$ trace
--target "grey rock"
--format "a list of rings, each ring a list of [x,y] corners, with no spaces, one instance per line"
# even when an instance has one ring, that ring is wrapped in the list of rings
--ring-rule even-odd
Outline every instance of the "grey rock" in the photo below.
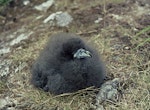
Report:
[[[16,110],[16,108],[14,107],[7,107],[7,109],[5,110]]]
[[[10,52],[10,48],[9,47],[5,47],[1,49],[0,50],[0,55],[5,54]]]
[[[30,2],[29,0],[24,0],[23,2],[23,6],[24,4],[25,6],[31,3]]]
[[[24,26],[23,28],[19,29],[16,31],[12,33],[9,32],[9,34],[2,33],[0,36],[0,42],[1,40],[0,45],[0,54],[1,56],[5,56],[5,54],[10,53],[13,49],[13,47],[14,45],[19,43],[23,40],[25,40],[29,38],[29,37],[33,32],[29,30],[30,31],[25,30]],[[0,62],[1,64],[1,60]]]
[[[16,73],[19,72],[27,66],[27,63],[23,62],[24,63],[19,62],[19,65],[14,68],[12,65],[12,60],[8,59],[2,60],[0,58],[0,63],[1,61],[0,66],[0,78],[5,77],[6,77],[10,74],[12,73]]]
[[[100,17],[99,19],[98,17],[98,19],[93,22],[97,24],[99,23],[104,19]]]
[[[32,33],[33,35],[33,32],[29,32],[31,33],[23,33],[19,35],[16,39],[14,39],[10,42],[10,46],[12,46],[19,43],[23,40],[27,39]]]
[[[6,98],[0,98],[0,110],[14,110],[16,109],[12,106],[15,105],[17,104],[17,101],[8,97],[4,97]]]
[[[110,15],[117,20],[119,20],[123,19],[123,17],[119,15],[113,14]]]
[[[54,4],[54,0],[47,0],[47,1],[42,3],[42,4],[36,6],[33,8],[39,11],[43,11],[45,12]]]
[[[104,107],[101,105],[100,105],[96,107],[96,110],[104,110]]]
[[[7,101],[4,99],[0,99],[0,109],[4,108],[7,104]]]
[[[4,76],[8,76],[6,75],[10,74],[10,66],[12,63],[12,61],[7,59],[3,60],[0,60],[1,64],[0,62],[0,78]]]
[[[66,12],[59,11],[59,12],[54,13],[47,17],[43,22],[43,23],[47,23],[50,22],[51,24],[51,26],[56,25],[60,27],[64,27],[69,25],[72,21],[73,19],[71,15],[70,15]]]
[[[100,90],[96,97],[96,104],[98,105],[104,101],[111,100],[112,101],[116,101],[118,97],[119,94],[118,89],[118,85],[120,81],[120,79],[118,78],[116,78],[111,81],[109,81],[105,83],[101,86]]]
[[[122,49],[122,45],[120,44],[116,44],[112,46],[112,50],[118,50]]]

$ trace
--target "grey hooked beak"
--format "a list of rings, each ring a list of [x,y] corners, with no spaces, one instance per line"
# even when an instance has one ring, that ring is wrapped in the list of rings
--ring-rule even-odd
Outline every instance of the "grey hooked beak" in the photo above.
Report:
[[[86,50],[81,48],[82,49],[78,49],[77,51],[73,56],[74,58],[83,59],[81,58],[91,57],[91,53],[90,52]]]

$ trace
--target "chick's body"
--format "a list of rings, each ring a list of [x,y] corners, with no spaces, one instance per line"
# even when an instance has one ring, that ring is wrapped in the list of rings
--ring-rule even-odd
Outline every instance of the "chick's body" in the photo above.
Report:
[[[105,70],[101,60],[99,59],[99,55],[97,54],[95,50],[94,50],[88,46],[78,37],[74,35],[70,34],[60,33],[61,34],[54,35],[50,40],[47,45],[43,50],[38,58],[35,62],[32,68],[32,82],[36,87],[44,89],[45,91],[49,91],[54,94],[59,94],[63,93],[72,92],[91,86],[100,87],[104,80],[105,76]],[[80,49],[85,50],[91,53],[91,57],[76,58],[74,57],[77,52]]]

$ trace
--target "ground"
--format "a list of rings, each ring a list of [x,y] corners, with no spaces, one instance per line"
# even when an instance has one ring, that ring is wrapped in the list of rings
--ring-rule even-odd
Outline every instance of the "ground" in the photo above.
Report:
[[[0,62],[1,60],[0,69],[1,74],[0,81],[0,99],[6,99],[11,102],[3,110],[8,107],[17,110],[86,110],[93,109],[95,94],[96,90],[90,89],[85,90],[72,94],[70,94],[55,96],[49,93],[46,93],[41,90],[34,88],[30,83],[31,74],[30,69],[34,61],[44,46],[48,38],[53,34],[60,32],[66,32],[75,33],[79,35],[89,43],[93,45],[97,49],[106,65],[108,79],[120,78],[121,82],[119,87],[120,95],[119,100],[115,102],[107,101],[101,104],[105,110],[149,110],[150,106],[150,53],[150,5],[149,0],[110,0],[103,0],[99,1],[95,0],[69,0],[63,1],[55,0],[55,4],[46,11],[48,12],[42,12],[38,11],[33,8],[36,5],[41,4],[44,0],[39,1],[37,0],[32,1],[29,5],[25,6],[18,0],[14,0],[14,2],[0,8],[0,55],[1,53]],[[59,11],[67,11],[73,18],[72,23],[65,27],[52,26],[48,23],[44,25],[43,20],[52,13],[56,12]],[[27,37],[27,38],[17,42],[12,41],[19,36]]]

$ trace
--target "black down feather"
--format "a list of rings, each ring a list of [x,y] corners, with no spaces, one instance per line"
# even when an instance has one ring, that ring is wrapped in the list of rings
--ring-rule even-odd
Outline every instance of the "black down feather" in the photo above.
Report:
[[[54,94],[59,94],[71,92],[74,92],[78,90],[86,88],[91,86],[100,87],[104,80],[105,76],[105,70],[102,62],[99,57],[99,56],[95,50],[85,44],[78,36],[70,34],[61,33],[51,37],[47,45],[43,50],[33,65],[31,72],[32,72],[32,81],[31,79],[32,84],[36,87],[41,88],[45,91],[48,91]]]

